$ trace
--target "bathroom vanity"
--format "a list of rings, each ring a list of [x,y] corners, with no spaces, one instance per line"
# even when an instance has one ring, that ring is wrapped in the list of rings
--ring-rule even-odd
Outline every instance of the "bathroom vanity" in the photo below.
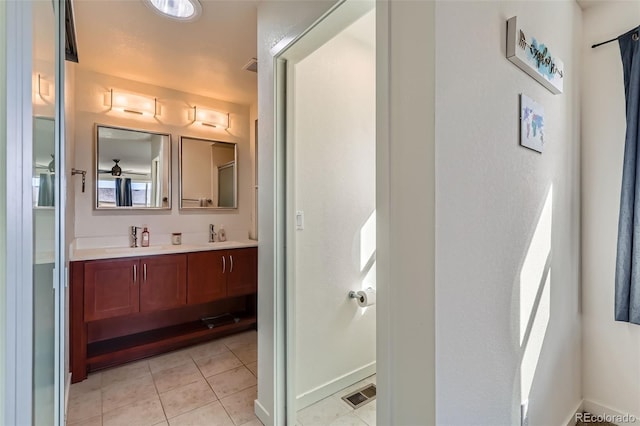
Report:
[[[179,246],[162,246],[142,248],[85,249],[73,251],[70,267],[70,337],[72,382],[76,383],[85,379],[90,372],[117,365],[256,327],[257,259],[257,241],[248,241]],[[201,319],[230,313],[234,320],[209,328]]]

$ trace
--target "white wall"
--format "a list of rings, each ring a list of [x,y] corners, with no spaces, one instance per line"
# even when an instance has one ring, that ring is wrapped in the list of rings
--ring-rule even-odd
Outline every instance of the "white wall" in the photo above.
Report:
[[[600,406],[640,417],[640,326],[614,321],[614,285],[617,232],[626,123],[623,73],[618,42],[614,42],[596,49],[589,48],[592,44],[611,39],[638,26],[640,3],[627,1],[602,3],[584,11],[584,39],[580,46],[583,52],[582,132],[583,138],[582,160],[583,168],[582,193],[582,235],[583,371],[583,393],[586,408],[598,412]]]
[[[579,308],[580,180],[580,82],[581,11],[574,1],[538,2],[439,2],[436,6],[436,183],[436,227],[437,423],[451,425],[520,425],[520,401],[529,399],[529,425],[565,425],[581,401],[581,325]],[[565,93],[555,96],[505,58],[506,20],[516,15],[530,35],[542,39],[565,64]],[[519,146],[519,94],[523,92],[545,107],[547,145],[542,155]],[[525,333],[531,320],[531,334]]]
[[[281,341],[284,337],[276,333],[275,322],[276,312],[282,313],[281,301],[276,301],[274,280],[275,274],[275,215],[275,152],[274,133],[275,129],[274,68],[274,61],[271,49],[284,38],[293,34],[298,34],[310,25],[333,5],[334,0],[302,1],[301,2],[279,1],[263,1],[258,4],[258,59],[259,63],[258,90],[259,147],[258,151],[259,187],[258,238],[259,242],[258,309],[258,368],[259,372],[258,397],[256,404],[256,413],[267,426],[274,425],[277,387],[275,374],[276,360],[275,355],[276,341]],[[277,402],[284,408],[284,395],[279,393]],[[278,421],[283,424],[284,419],[279,417]]]
[[[358,291],[375,286],[375,175],[375,12],[370,12],[293,67],[294,131],[292,147],[294,173],[290,178],[294,186],[290,208],[305,212],[305,230],[295,230],[293,291],[295,295],[295,389],[300,409],[364,378],[375,372],[375,306],[363,309],[347,296],[350,290]]]
[[[406,426],[435,424],[436,402],[435,371],[435,235],[435,89],[436,79],[435,56],[435,2],[377,1],[377,135],[377,268],[378,298],[377,385],[378,389],[377,416],[378,424]]]
[[[169,244],[170,232],[183,232],[183,240],[188,240],[190,234],[202,234],[201,239],[206,237],[209,223],[225,226],[228,240],[247,238],[250,227],[251,193],[251,166],[249,143],[249,107],[230,103],[105,75],[78,68],[76,72],[76,104],[75,127],[76,151],[75,164],[68,166],[88,170],[86,191],[81,193],[81,179],[75,178],[75,237],[120,237],[121,244],[127,244],[128,226],[149,224],[151,235],[151,244]],[[94,163],[95,123],[138,129],[170,133],[172,140],[172,210],[157,212],[107,212],[94,210]],[[212,211],[196,212],[178,210],[179,201],[178,150],[180,135],[238,143],[238,210],[219,212]],[[156,119],[141,117],[130,118],[129,114],[110,111],[103,105],[103,94],[111,88],[157,97],[162,111]],[[227,130],[191,125],[188,120],[188,108],[193,105],[230,112],[231,127]]]

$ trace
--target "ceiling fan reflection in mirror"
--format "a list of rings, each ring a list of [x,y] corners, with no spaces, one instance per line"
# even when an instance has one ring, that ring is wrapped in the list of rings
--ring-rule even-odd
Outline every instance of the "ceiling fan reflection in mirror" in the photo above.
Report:
[[[55,173],[55,157],[52,153],[50,155],[52,159],[48,164],[35,163],[35,168],[49,171],[51,173]]]
[[[99,173],[107,173],[115,177],[122,176],[123,173],[129,175],[133,175],[148,176],[148,173],[138,172],[131,170],[122,170],[119,164],[120,159],[113,159],[115,165],[110,169],[99,169]]]

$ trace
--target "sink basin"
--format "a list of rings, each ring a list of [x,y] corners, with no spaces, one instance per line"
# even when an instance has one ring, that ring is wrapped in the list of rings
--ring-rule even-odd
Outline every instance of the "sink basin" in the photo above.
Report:
[[[211,242],[207,243],[208,246],[219,247],[223,247],[227,246],[238,245],[238,242],[234,241],[231,241],[227,240],[229,241],[219,242]]]
[[[129,247],[124,247],[110,248],[102,249],[107,253],[119,253],[138,252],[155,251],[160,250],[164,250],[168,248],[168,246],[151,246],[149,247],[135,247],[137,248]]]

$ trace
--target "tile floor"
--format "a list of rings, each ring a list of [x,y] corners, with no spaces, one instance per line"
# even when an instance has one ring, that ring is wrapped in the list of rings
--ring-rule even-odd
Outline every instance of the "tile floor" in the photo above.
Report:
[[[376,399],[355,410],[340,398],[367,385],[372,383],[376,384],[376,376],[375,374],[367,378],[303,409],[298,411],[297,420],[297,426],[376,426]]]
[[[263,425],[254,414],[254,403],[257,391],[257,335],[254,330],[221,339],[92,374],[84,381],[71,386],[69,398],[67,425],[98,426],[152,426],[156,425],[175,426],[258,426]]]

